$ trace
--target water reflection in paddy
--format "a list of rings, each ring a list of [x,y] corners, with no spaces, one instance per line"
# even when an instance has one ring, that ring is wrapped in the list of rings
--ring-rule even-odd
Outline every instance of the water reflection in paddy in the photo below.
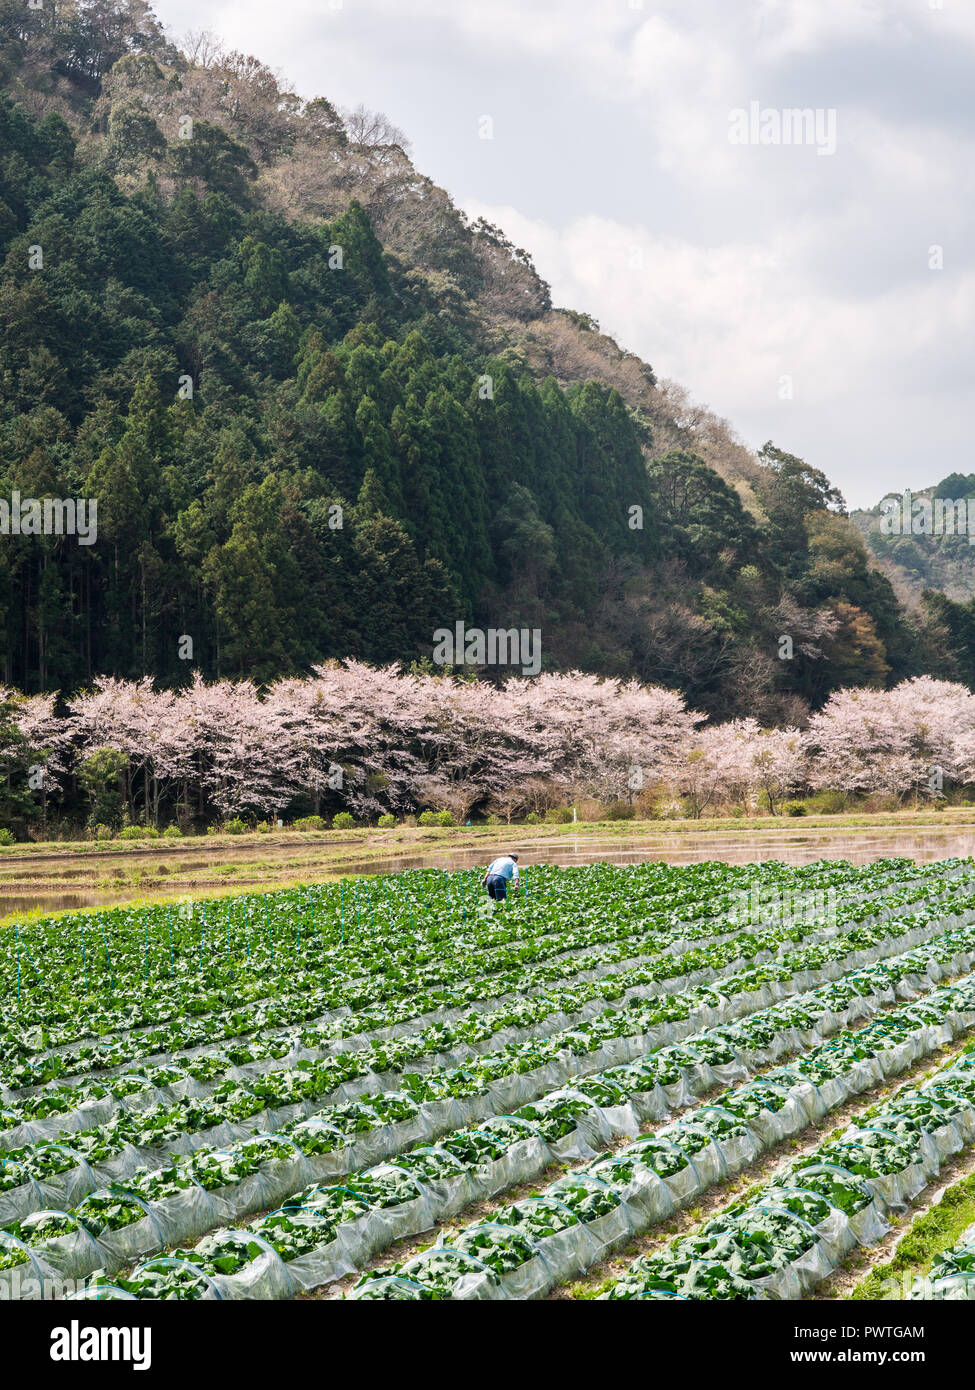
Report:
[[[619,838],[559,837],[549,842],[537,843],[521,850],[521,864],[542,863],[564,866],[603,862],[622,865],[653,861],[680,864],[716,860],[737,864],[775,859],[792,864],[802,864],[821,859],[844,859],[859,865],[888,857],[903,857],[921,861],[975,855],[975,828],[947,828],[943,831],[937,829],[917,831],[870,829],[854,832],[817,831],[793,832],[762,831],[744,834],[718,832],[650,835],[623,842]],[[455,870],[482,866],[491,855],[482,848],[439,848],[435,850],[357,864],[355,872],[369,874],[427,867]],[[497,841],[499,849],[519,850],[517,826],[509,830],[499,826]]]

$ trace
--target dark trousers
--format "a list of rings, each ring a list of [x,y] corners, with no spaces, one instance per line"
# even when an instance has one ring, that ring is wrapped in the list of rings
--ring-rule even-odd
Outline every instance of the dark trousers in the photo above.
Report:
[[[487,880],[487,890],[490,897],[496,900],[505,900],[507,892],[507,880],[501,875],[490,875]]]

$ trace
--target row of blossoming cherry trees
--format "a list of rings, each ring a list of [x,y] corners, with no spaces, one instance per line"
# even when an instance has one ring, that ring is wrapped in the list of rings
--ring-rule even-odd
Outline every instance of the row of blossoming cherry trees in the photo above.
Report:
[[[939,798],[944,789],[975,782],[975,695],[962,685],[921,676],[887,691],[865,688],[840,690],[804,729],[764,730],[750,717],[710,725],[674,691],[573,673],[511,679],[501,686],[347,662],[322,665],[307,679],[284,679],[261,691],[249,681],[194,682],[182,691],[156,690],[150,678],[135,682],[99,677],[92,690],[62,701],[53,695],[21,696],[5,691],[33,755],[48,800],[67,790],[81,762],[108,747],[127,757],[126,792],[132,817],[158,823],[178,810],[219,817],[283,817],[298,805],[324,811],[346,809],[361,819],[433,806],[464,820],[470,813],[494,812],[508,818],[581,798],[631,801],[652,792],[661,806],[681,804],[696,816],[722,806],[758,804],[780,812],[784,798],[809,790]]]

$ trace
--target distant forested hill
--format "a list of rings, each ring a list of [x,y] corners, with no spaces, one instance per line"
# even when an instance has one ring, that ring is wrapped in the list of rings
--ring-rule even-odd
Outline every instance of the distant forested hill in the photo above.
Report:
[[[956,501],[972,499],[975,514],[975,475],[953,472],[935,485],[920,486],[911,491],[912,527],[882,526],[884,511],[880,500],[875,507],[854,512],[851,517],[879,565],[891,580],[899,594],[910,601],[920,601],[926,589],[941,591],[953,600],[966,601],[975,597],[975,546],[969,543],[967,534],[960,534],[954,529],[948,534],[943,524],[939,535],[925,530],[923,503],[933,504],[936,499]],[[903,493],[890,495],[888,506],[899,501],[899,512],[904,509]]]
[[[939,630],[938,644],[945,653],[944,666],[971,686],[975,683],[975,473],[952,472],[936,484],[910,489],[906,500],[903,491],[881,499],[875,507],[856,511],[851,516],[881,570],[890,580],[899,599],[922,616],[922,621]]]
[[[0,535],[0,632],[4,681],[28,691],[78,688],[100,673],[184,683],[194,667],[211,676],[299,674],[326,658],[429,660],[435,629],[456,623],[541,629],[544,667],[576,667],[680,687],[698,709],[796,722],[840,684],[891,684],[918,671],[956,672],[943,614],[903,608],[824,473],[770,443],[756,457],[716,418],[611,340],[587,314],[555,307],[528,254],[487,223],[472,223],[411,162],[405,137],[382,116],[297,98],[256,57],[226,52],[206,35],[181,53],[164,36],[144,0],[73,0],[33,12],[17,0],[0,0],[0,498],[97,498],[98,543],[82,547],[74,536]]]

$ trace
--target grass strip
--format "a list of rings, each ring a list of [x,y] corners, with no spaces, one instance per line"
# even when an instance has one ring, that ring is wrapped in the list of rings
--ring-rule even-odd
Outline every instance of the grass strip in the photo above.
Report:
[[[850,1300],[875,1301],[889,1297],[892,1283],[909,1290],[915,1277],[926,1275],[935,1256],[952,1247],[966,1229],[975,1222],[975,1173],[971,1173],[946,1189],[937,1201],[916,1218],[897,1246],[894,1255],[886,1263],[876,1266],[847,1296]]]

